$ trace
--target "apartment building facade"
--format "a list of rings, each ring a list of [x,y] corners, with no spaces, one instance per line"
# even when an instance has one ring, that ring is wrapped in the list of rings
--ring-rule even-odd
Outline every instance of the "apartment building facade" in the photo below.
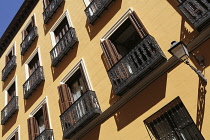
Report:
[[[59,140],[63,139],[100,140],[150,140],[160,139],[177,140],[202,140],[210,138],[208,130],[210,126],[210,105],[208,92],[210,73],[209,67],[210,62],[208,52],[210,44],[210,0],[102,0],[25,0],[0,40],[0,49],[1,89],[0,101],[1,117],[0,138],[7,140]],[[169,53],[170,47],[185,45],[189,53],[189,58],[181,57],[182,61]]]

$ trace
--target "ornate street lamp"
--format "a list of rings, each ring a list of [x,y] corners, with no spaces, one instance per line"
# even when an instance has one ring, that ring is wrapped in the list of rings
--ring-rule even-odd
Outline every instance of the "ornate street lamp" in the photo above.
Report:
[[[171,46],[169,50],[168,51],[171,55],[176,57],[182,62],[183,62],[188,65],[191,69],[195,71],[196,74],[206,82],[207,82],[207,80],[201,72],[202,71],[198,70],[191,65],[188,60],[189,56],[189,53],[187,49],[185,44],[181,41],[179,42],[173,41],[172,43],[171,41]]]

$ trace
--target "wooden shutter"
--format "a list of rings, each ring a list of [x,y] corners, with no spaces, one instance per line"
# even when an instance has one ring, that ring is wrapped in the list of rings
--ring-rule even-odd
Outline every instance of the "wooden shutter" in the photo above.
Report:
[[[18,132],[15,132],[15,140],[18,140]]]
[[[33,16],[31,18],[31,22],[33,28],[35,25],[35,17]]]
[[[123,57],[118,53],[118,52],[116,48],[113,43],[109,40],[108,39],[101,42],[101,46],[107,60],[108,65],[108,69],[109,69]]]
[[[35,118],[36,117],[32,117],[28,119],[27,120],[28,124],[28,128],[29,140],[34,140],[36,137],[37,136],[39,135],[39,130],[37,122]]]
[[[61,112],[62,113],[67,109],[68,109],[73,102],[72,94],[70,90],[70,89],[67,84],[60,84],[62,85],[58,86],[59,99],[59,103]]]
[[[42,105],[42,108],[44,120],[45,129],[50,129],[49,119],[48,114],[47,107],[46,103]]]
[[[144,26],[140,20],[135,12],[133,11],[129,16],[129,18],[131,21],[133,25],[142,39],[147,35],[148,35],[148,33]]]

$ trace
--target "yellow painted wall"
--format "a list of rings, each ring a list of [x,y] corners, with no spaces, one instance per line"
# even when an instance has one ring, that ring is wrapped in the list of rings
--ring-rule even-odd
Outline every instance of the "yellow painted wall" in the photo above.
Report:
[[[4,106],[5,100],[4,90],[13,77],[17,76],[17,81],[18,86],[17,90],[19,99],[19,110],[5,125],[0,127],[0,138],[5,139],[20,124],[20,134],[21,140],[28,139],[27,120],[28,116],[47,95],[48,99],[49,115],[55,139],[58,140],[62,139],[62,131],[59,117],[60,113],[58,102],[57,86],[59,85],[61,80],[75,65],[82,58],[84,59],[87,71],[94,91],[96,92],[102,111],[106,110],[111,105],[120,97],[114,96],[111,92],[111,85],[101,57],[102,55],[102,50],[100,46],[100,39],[117,21],[129,8],[132,8],[137,14],[150,34],[154,37],[168,59],[172,56],[168,53],[171,41],[176,40],[176,41],[183,40],[186,44],[198,34],[186,21],[177,8],[177,3],[166,0],[116,0],[102,16],[98,19],[94,25],[90,25],[87,21],[84,11],[85,5],[82,0],[66,0],[57,11],[47,25],[44,25],[42,14],[43,10],[43,4],[40,0],[37,5],[25,22],[0,59],[0,69],[2,70],[5,65],[5,55],[11,47],[14,42],[16,42],[16,46],[17,66],[5,81],[0,87],[1,91],[0,98],[0,109],[2,110]],[[192,118],[196,123],[198,100],[198,96],[201,90],[198,77],[189,67],[183,64],[180,64],[163,75],[150,85],[134,98],[130,101],[104,122],[83,137],[83,140],[125,140],[150,140],[149,136],[143,123],[144,120],[175,98],[179,95],[188,110]],[[49,32],[59,18],[68,9],[72,24],[76,31],[79,42],[62,60],[56,68],[51,67],[50,50],[52,49],[52,45]],[[38,46],[40,49],[41,61],[44,68],[45,82],[30,96],[28,100],[23,100],[23,90],[22,86],[26,80],[25,69],[24,64],[31,54]],[[39,37],[26,52],[24,56],[20,56],[20,44],[22,41],[21,33],[33,14],[35,14]],[[207,132],[210,125],[210,105],[208,91],[208,83],[205,88],[206,92],[205,97],[205,106],[202,133],[205,139],[210,139],[210,134]],[[209,49],[210,39],[195,51],[204,56],[206,65],[205,74],[206,78],[210,77],[208,66],[210,62],[208,53]],[[194,58],[191,56],[193,64],[200,69],[197,64]]]

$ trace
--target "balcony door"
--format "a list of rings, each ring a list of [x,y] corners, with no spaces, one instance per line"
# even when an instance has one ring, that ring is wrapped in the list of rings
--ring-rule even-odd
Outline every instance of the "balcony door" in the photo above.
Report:
[[[30,21],[28,25],[22,32],[22,39],[23,41],[26,37],[32,30],[35,25],[35,18],[36,17],[32,16]],[[29,36],[27,40],[29,41],[31,39],[30,36]]]
[[[7,93],[8,91],[8,103],[16,96],[16,92],[15,81],[8,90]]]
[[[29,77],[35,72],[33,71],[37,71],[36,70],[40,65],[38,52],[29,63],[28,66]]]
[[[11,50],[6,56],[5,60],[5,64],[7,64],[12,58],[15,54],[15,48],[16,47],[12,46]]]
[[[148,35],[148,33],[147,31],[139,19],[135,12],[131,12],[128,17],[110,36],[110,37],[101,42],[101,45],[108,64],[108,69],[109,69],[123,57],[131,51],[142,39]]]

